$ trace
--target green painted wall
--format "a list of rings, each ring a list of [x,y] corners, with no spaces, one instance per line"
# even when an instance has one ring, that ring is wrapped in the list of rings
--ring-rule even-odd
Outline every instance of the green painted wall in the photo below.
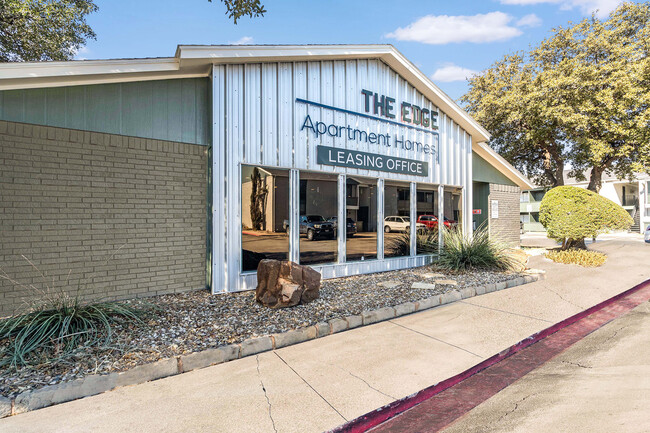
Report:
[[[488,207],[489,187],[489,183],[479,182],[473,182],[473,196],[472,194],[473,202],[473,209],[481,209],[481,214],[473,214],[472,219],[475,224],[477,228],[488,219]]]
[[[0,91],[0,120],[11,121],[123,135],[205,145],[209,143],[209,82],[207,78],[193,78],[124,83],[62,87],[54,88]]]
[[[474,152],[472,154],[473,168],[473,181],[478,182],[484,182],[505,185],[518,186],[486,161]]]

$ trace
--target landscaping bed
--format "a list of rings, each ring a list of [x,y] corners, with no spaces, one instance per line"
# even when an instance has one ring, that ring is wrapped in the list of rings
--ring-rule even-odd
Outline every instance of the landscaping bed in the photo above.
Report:
[[[10,367],[0,367],[0,396],[12,397],[24,391],[69,381],[89,375],[124,371],[140,365],[176,356],[243,341],[250,338],[284,332],[337,318],[424,299],[456,289],[461,289],[506,281],[524,275],[518,273],[475,271],[460,273],[441,270],[432,265],[418,268],[348,277],[323,281],[319,299],[306,305],[274,310],[255,303],[253,291],[211,296],[206,290],[127,301],[130,305],[153,305],[152,313],[146,320],[146,325],[116,326],[110,347],[82,350],[63,360],[17,370]],[[443,274],[445,279],[456,280],[457,286],[435,284],[435,288],[410,288],[413,282],[434,282],[424,276],[428,273]],[[378,285],[387,282],[400,283],[391,288]]]

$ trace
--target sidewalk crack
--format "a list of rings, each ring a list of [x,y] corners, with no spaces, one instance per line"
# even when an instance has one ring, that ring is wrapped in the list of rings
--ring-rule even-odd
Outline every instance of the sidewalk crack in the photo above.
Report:
[[[275,422],[272,415],[272,406],[266,390],[261,377],[259,359],[259,355],[256,355],[257,366],[257,370],[258,376],[260,380],[261,387],[264,393],[267,402],[268,408],[269,417],[271,421],[275,433],[279,432],[278,431],[276,427]]]
[[[582,368],[589,369],[593,368],[593,367],[580,364],[579,362],[575,362],[567,361],[562,360],[561,362],[565,364],[570,364],[568,365],[576,366]]]
[[[330,402],[326,399],[310,384],[292,367],[276,352],[278,351],[273,351],[274,354],[290,369],[308,386],[326,403],[346,422],[349,420],[343,416]]]
[[[353,377],[361,381],[365,384],[371,389],[393,400],[397,400],[398,399],[394,397],[386,393],[385,393],[378,389],[374,387],[364,379],[359,376],[356,375],[351,372],[346,370],[341,367],[337,367],[347,373]]]
[[[574,303],[575,302],[570,301],[565,298],[558,292],[548,287],[542,287],[544,288],[549,291],[550,291],[555,294],[564,301],[580,309],[580,311],[586,310],[585,309],[585,308],[579,305]]]
[[[509,311],[477,304],[463,300],[457,302],[473,306],[490,310],[504,313],[521,317],[527,318],[544,322],[549,323],[554,323],[551,321],[532,316],[517,313]]]
[[[480,358],[484,360],[484,357],[461,347],[445,341],[424,333],[413,329],[403,325],[396,323],[390,319],[388,322],[413,332],[429,338],[439,342],[453,347],[463,351]]]

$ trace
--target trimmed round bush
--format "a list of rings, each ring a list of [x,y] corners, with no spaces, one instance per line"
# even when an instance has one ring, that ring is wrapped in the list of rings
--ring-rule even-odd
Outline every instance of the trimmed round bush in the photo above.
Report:
[[[563,249],[582,244],[585,238],[593,237],[611,230],[627,230],[633,224],[633,220],[625,209],[605,197],[585,189],[571,186],[561,186],[549,190],[545,195],[540,205],[540,222],[546,228],[548,237],[563,243]]]

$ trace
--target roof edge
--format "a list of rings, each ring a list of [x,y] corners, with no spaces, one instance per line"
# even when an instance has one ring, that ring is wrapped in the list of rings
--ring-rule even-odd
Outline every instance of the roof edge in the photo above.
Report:
[[[484,142],[479,142],[472,146],[472,150],[506,176],[510,180],[513,182],[523,190],[529,190],[534,188],[534,186],[527,177],[514,167],[493,149]]]

